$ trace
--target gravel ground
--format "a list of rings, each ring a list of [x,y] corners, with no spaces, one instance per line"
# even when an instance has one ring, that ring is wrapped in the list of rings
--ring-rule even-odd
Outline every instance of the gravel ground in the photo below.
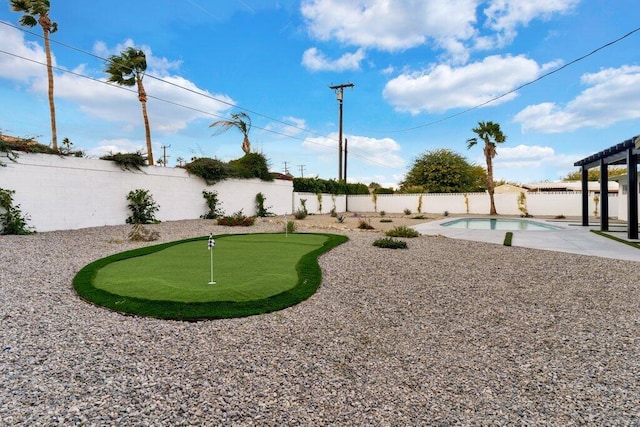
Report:
[[[231,425],[235,426],[274,425],[640,425],[640,288],[638,284],[638,263],[425,236],[408,240],[409,250],[385,250],[371,246],[380,232],[343,231],[351,240],[321,257],[323,284],[311,299],[280,312],[246,318],[189,323],[125,316],[84,302],[77,297],[70,283],[75,273],[89,261],[142,244],[126,242],[129,225],[18,236],[0,236],[0,425]],[[201,220],[155,224],[162,241],[238,230],[215,226]],[[268,231],[281,228],[272,221],[258,223],[250,231]]]

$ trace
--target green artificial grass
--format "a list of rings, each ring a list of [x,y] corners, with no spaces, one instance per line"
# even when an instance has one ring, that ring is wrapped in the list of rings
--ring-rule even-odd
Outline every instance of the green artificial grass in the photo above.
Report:
[[[249,234],[216,236],[216,245],[213,250],[215,284],[210,286],[210,252],[207,248],[208,236],[145,247],[113,255],[96,261],[84,267],[75,277],[73,283],[78,295],[92,303],[125,313],[168,319],[189,320],[240,317],[280,310],[303,301],[315,293],[321,281],[321,270],[317,262],[319,255],[348,240],[345,236],[326,234]]]
[[[636,242],[632,242],[615,236],[611,235],[606,232],[605,232],[598,230],[592,230],[594,229],[590,230],[590,231],[601,236],[620,242],[640,250],[640,243]]]

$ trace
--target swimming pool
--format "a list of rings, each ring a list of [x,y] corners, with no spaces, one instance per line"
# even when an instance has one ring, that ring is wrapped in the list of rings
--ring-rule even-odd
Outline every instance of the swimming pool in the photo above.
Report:
[[[523,219],[489,218],[461,218],[439,224],[444,227],[465,229],[484,230],[492,230],[515,231],[521,230],[532,231],[539,231],[560,230],[563,228],[540,222]]]

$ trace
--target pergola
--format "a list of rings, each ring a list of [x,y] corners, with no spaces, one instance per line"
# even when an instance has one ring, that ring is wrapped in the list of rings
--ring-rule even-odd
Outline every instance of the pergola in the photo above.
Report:
[[[635,136],[625,141],[578,161],[573,164],[581,168],[582,182],[582,226],[588,226],[588,207],[589,203],[588,192],[588,169],[600,167],[601,210],[600,229],[604,231],[609,231],[608,180],[608,165],[626,165],[628,177],[627,204],[628,215],[627,220],[627,234],[629,239],[638,239],[638,173],[637,168],[640,155],[640,136]]]

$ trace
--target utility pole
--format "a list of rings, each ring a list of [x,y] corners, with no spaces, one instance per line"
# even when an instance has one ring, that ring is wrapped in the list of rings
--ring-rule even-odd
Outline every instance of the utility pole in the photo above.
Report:
[[[288,162],[287,161],[283,162],[284,164],[284,173],[285,175],[289,173],[287,165],[288,165]]]
[[[306,165],[298,165],[300,172],[301,178],[304,178],[304,169]]]
[[[347,159],[348,151],[347,146],[348,142],[347,138],[345,138],[344,149],[344,169],[345,191],[345,211],[348,212],[348,197],[349,191],[348,192],[347,172]]]
[[[338,179],[340,182],[343,178],[343,168],[342,154],[343,150],[342,145],[342,134],[343,112],[343,96],[344,88],[353,88],[355,84],[351,83],[345,83],[347,84],[334,85],[328,86],[336,92],[336,98],[339,102],[339,139],[338,143],[339,159],[339,168]]]
[[[166,167],[167,163],[167,158],[166,149],[171,147],[171,145],[165,146],[166,145],[161,146],[161,147],[163,151],[163,167]]]

